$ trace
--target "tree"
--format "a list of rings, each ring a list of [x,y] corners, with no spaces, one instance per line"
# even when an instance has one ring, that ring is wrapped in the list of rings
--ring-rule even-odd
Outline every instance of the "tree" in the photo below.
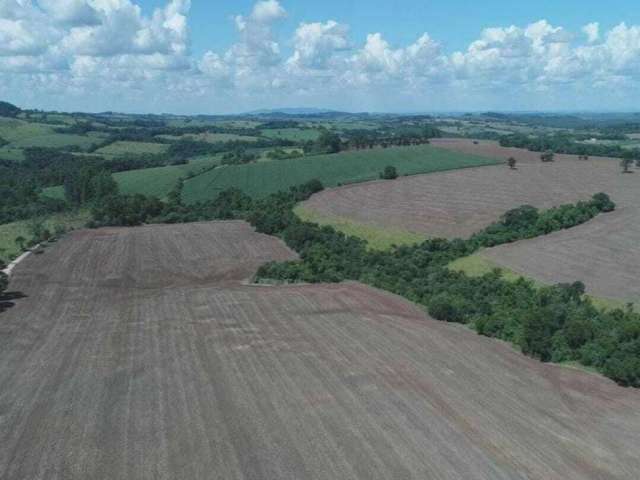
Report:
[[[392,179],[396,179],[398,176],[396,168],[393,166],[386,166],[380,176],[381,179],[385,179],[389,180]]]
[[[508,161],[507,159],[507,164],[509,165],[510,169],[515,169],[516,167],[517,160],[513,157],[509,157]]]
[[[636,159],[636,155],[634,151],[630,150],[624,152],[620,164],[623,170],[623,173],[631,173],[630,167],[632,166],[635,159]]]
[[[554,151],[548,150],[546,151],[540,155],[540,160],[541,158],[542,162],[553,162],[555,157]]]
[[[335,153],[340,152],[341,148],[341,140],[339,136],[335,133],[324,129],[320,135],[317,141],[318,146],[319,150],[325,153]]]

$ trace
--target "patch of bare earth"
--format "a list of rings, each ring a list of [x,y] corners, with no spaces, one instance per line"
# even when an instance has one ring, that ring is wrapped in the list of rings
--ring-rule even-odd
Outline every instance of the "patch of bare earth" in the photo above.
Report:
[[[573,159],[559,159],[554,163],[521,162],[515,171],[501,165],[473,168],[400,178],[396,180],[372,182],[325,190],[313,196],[303,204],[304,208],[318,211],[322,214],[348,218],[375,226],[399,228],[430,236],[450,238],[467,237],[495,221],[506,211],[524,204],[529,204],[542,208],[589,199],[593,194],[604,191],[622,205],[637,205],[640,178],[620,173],[618,162],[595,158],[588,161]]]
[[[591,374],[543,364],[523,356],[502,343],[479,336],[463,328],[431,320],[408,301],[358,284],[269,287],[241,285],[262,261],[295,257],[280,241],[257,234],[240,221],[76,232],[41,255],[32,255],[17,267],[10,288],[28,295],[0,316],[0,478],[7,479],[338,479],[438,478],[443,479],[636,479],[640,466],[640,393]]]
[[[481,254],[497,264],[545,283],[554,283],[581,281],[587,286],[587,291],[593,295],[636,302],[640,301],[640,225],[640,208],[625,207],[574,228],[557,232],[546,236],[504,245],[484,250]]]

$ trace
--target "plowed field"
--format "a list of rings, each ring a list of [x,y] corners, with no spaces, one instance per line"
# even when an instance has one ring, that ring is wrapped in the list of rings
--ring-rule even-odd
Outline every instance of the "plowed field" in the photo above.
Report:
[[[410,303],[388,294],[356,284],[261,287],[242,284],[264,260],[295,257],[280,241],[257,234],[240,221],[76,232],[40,255],[32,255],[17,267],[9,288],[26,296],[0,315],[0,479],[427,479],[636,479],[640,466],[640,393],[594,375],[530,360],[503,344],[457,326],[432,321]]]

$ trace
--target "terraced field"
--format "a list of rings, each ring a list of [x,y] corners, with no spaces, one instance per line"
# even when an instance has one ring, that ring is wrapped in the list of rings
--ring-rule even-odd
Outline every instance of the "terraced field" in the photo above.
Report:
[[[264,260],[293,258],[293,254],[276,239],[255,233],[243,222],[221,222],[75,232],[42,255],[30,257],[17,267],[10,288],[26,295],[0,315],[0,477],[8,479],[267,479],[397,479],[407,478],[540,479],[635,479],[640,468],[637,446],[640,442],[640,393],[591,374],[541,363],[525,357],[505,345],[457,326],[429,320],[417,307],[397,297],[357,284],[262,287],[242,284]]]
[[[424,145],[413,147],[403,147],[339,153],[339,154],[315,156],[226,167],[213,170],[186,182],[183,197],[186,202],[194,202],[214,198],[218,193],[231,187],[235,187],[257,197],[284,190],[315,178],[321,180],[325,186],[335,186],[341,183],[361,182],[377,178],[386,165],[395,165],[400,175],[409,175],[482,165],[493,164],[497,161],[482,157],[457,153]]]

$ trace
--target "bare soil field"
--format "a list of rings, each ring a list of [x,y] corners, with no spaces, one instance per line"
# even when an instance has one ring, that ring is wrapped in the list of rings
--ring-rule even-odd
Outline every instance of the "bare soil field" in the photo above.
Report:
[[[511,157],[515,158],[518,163],[540,163],[540,152],[535,152],[523,149],[510,147],[502,147],[498,142],[489,140],[474,140],[462,138],[437,138],[431,140],[431,145],[462,153],[477,155],[493,158],[497,158],[506,160]],[[579,161],[577,155],[555,154],[555,161],[572,160]],[[594,160],[609,160],[615,162],[615,165],[619,165],[620,159],[608,157],[590,157],[589,161]]]
[[[545,283],[573,282],[579,280],[585,284],[589,293],[598,296],[636,302],[640,302],[640,222],[640,208],[627,207],[602,216],[580,226],[537,238],[499,246],[482,251],[481,255],[488,258],[497,264]]]
[[[280,241],[254,233],[240,221],[76,232],[39,255],[31,255],[15,269],[10,288],[27,296],[0,315],[0,478],[7,479],[426,479],[636,479],[640,466],[640,391],[622,388],[599,376],[526,358],[503,343],[479,336],[462,327],[433,321],[412,304],[394,296],[357,284],[270,287],[242,285],[261,261],[294,257]]]
[[[495,221],[506,211],[524,204],[529,204],[542,208],[589,199],[594,194],[604,190],[620,205],[638,205],[640,180],[636,175],[622,175],[617,161],[593,158],[588,161],[582,161],[572,158],[559,158],[555,162],[523,161],[514,171],[503,165],[472,168],[400,178],[392,181],[381,181],[345,186],[320,192],[302,204],[304,208],[317,211],[321,214],[345,218],[382,228],[391,227],[429,236],[450,238],[467,237]]]

